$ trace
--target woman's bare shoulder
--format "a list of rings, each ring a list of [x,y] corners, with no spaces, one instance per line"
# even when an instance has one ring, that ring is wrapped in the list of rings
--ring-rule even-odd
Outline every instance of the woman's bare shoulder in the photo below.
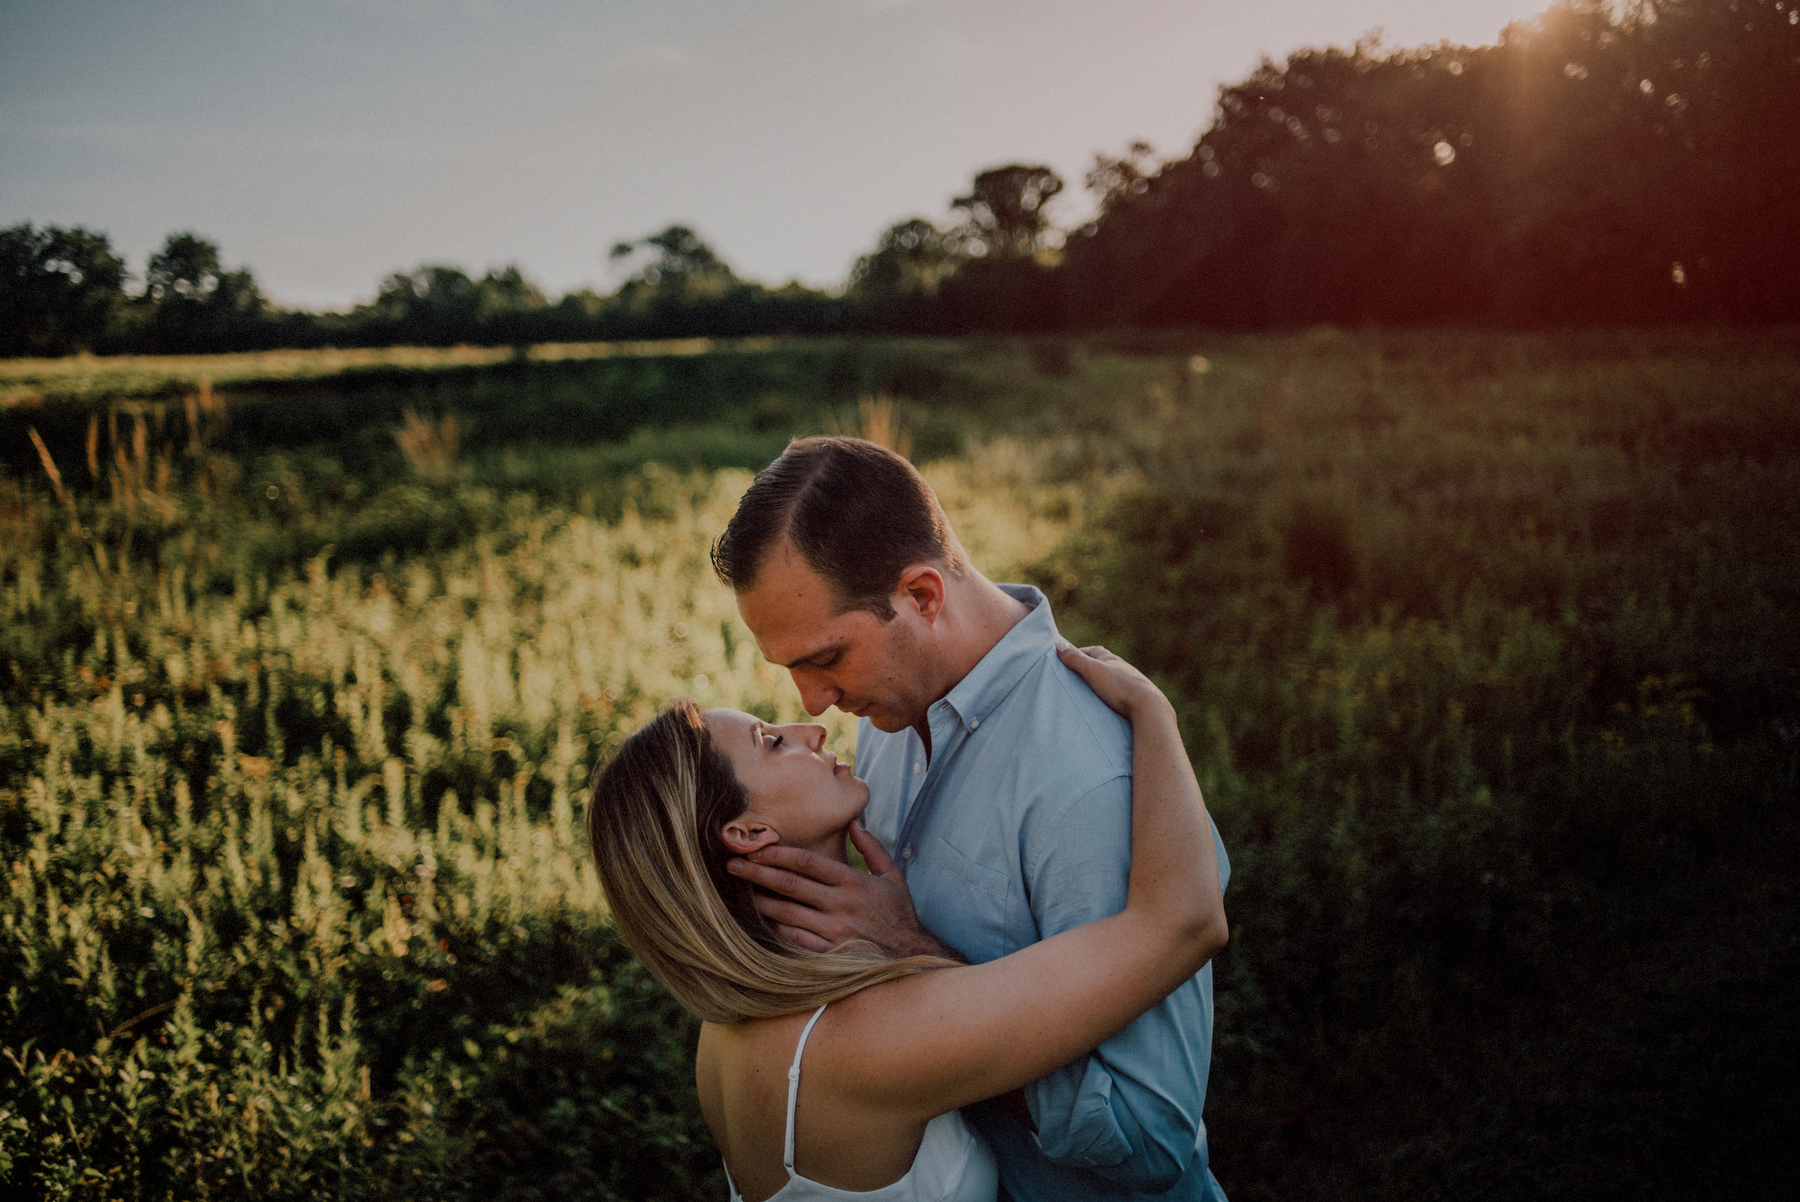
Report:
[[[886,1110],[892,1104],[879,1079],[904,1075],[922,1055],[930,1055],[921,1036],[931,1029],[926,1016],[936,1009],[930,1001],[932,978],[958,969],[940,969],[877,984],[831,1004],[809,1040],[805,1055],[805,1071],[822,1092],[863,1107]],[[914,1118],[902,1104],[896,1117]]]
[[[761,1019],[749,1019],[733,1023],[702,1022],[697,1050],[697,1060],[703,1071],[738,1071],[771,1057],[779,1060],[784,1071],[791,1056],[800,1031],[811,1012],[807,1011]]]

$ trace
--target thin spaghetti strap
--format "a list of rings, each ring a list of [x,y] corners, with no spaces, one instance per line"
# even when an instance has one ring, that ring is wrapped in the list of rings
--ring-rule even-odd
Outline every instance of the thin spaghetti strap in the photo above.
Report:
[[[826,1007],[822,1005],[814,1013],[803,1028],[798,1040],[793,1061],[788,1073],[788,1086],[783,1164],[790,1177],[794,1176],[796,1126],[795,1121],[801,1058],[807,1041],[814,1026],[822,1015]]]

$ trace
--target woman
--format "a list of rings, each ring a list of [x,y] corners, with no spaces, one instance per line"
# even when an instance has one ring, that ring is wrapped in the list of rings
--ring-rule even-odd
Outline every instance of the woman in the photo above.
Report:
[[[1140,672],[1103,649],[1064,646],[1058,654],[1133,727],[1132,863],[1126,909],[985,964],[970,966],[927,957],[893,960],[862,944],[814,954],[781,941],[753,906],[751,887],[731,874],[732,855],[778,842],[845,859],[844,836],[867,800],[867,786],[823,748],[823,728],[807,724],[772,728],[737,710],[700,711],[683,698],[629,739],[595,779],[588,827],[601,883],[621,932],[640,959],[703,1024],[696,1060],[702,1110],[724,1156],[735,1199],[992,1199],[997,1185],[991,1153],[963,1126],[957,1108],[1019,1088],[1094,1048],[1199,970],[1226,941],[1226,924],[1209,821],[1168,700]]]

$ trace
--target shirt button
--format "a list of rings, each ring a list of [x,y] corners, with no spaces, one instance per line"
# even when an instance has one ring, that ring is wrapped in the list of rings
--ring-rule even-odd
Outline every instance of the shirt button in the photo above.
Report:
[[[902,849],[901,858],[908,861],[914,856],[913,846],[909,845]]]
[[[979,729],[980,724],[980,720],[973,720],[970,725],[971,731]]]
[[[922,765],[918,763],[915,763],[912,768],[912,772],[916,775],[920,773],[922,769]]]

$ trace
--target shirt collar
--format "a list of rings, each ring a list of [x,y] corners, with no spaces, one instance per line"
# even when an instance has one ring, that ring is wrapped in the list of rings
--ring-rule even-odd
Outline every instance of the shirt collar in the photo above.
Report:
[[[1048,601],[1036,587],[1001,583],[999,589],[1030,607],[1029,612],[1015,624],[938,704],[953,712],[966,729],[973,730],[1010,694],[1029,668],[1055,648],[1058,635]]]

